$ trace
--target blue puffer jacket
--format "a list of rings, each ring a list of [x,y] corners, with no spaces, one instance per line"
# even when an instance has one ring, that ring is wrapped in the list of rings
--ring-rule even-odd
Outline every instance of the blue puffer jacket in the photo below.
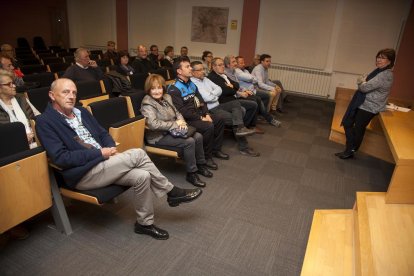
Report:
[[[49,157],[54,164],[62,168],[62,174],[67,186],[74,188],[83,176],[96,165],[104,160],[100,149],[89,149],[85,147],[76,140],[77,134],[69,125],[60,113],[58,112],[49,104],[44,113],[38,116],[36,122],[36,131],[39,139],[42,145],[46,150]],[[103,147],[115,147],[115,142],[106,130],[102,128],[96,120],[86,109],[79,107],[83,124],[89,131],[95,140]]]

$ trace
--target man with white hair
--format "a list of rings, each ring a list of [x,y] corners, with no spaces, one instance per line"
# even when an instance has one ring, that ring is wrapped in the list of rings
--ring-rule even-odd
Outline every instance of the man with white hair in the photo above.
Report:
[[[76,64],[72,65],[66,69],[65,74],[61,77],[70,79],[75,82],[82,81],[91,81],[96,80],[98,81],[104,78],[104,75],[101,69],[95,61],[90,59],[90,53],[87,49],[83,48],[79,48],[74,52],[74,56]]]

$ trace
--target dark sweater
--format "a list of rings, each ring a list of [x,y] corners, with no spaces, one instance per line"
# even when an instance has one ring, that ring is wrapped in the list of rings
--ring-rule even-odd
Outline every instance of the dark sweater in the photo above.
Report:
[[[74,82],[83,81],[98,81],[104,78],[104,75],[102,71],[99,67],[93,68],[95,67],[89,67],[86,69],[84,69],[75,64],[67,68],[67,69],[62,77],[64,78],[68,78],[74,81]]]
[[[151,72],[152,70],[156,69],[153,64],[149,59],[142,59],[137,57],[132,64],[133,69],[134,67],[135,73],[140,73],[147,74]]]
[[[104,160],[100,149],[93,148],[91,149],[86,148],[75,139],[77,136],[76,132],[69,126],[64,117],[49,104],[44,113],[38,116],[36,122],[36,129],[37,135],[41,143],[46,150],[49,157],[53,163],[62,169],[62,174],[67,186],[74,188],[81,178],[95,166]],[[89,131],[95,140],[103,147],[115,147],[115,142],[107,131],[100,126],[96,120],[86,109],[79,107],[83,124]]]
[[[222,93],[220,97],[219,98],[219,102],[222,103],[228,102],[234,100],[236,100],[235,96],[237,91],[239,90],[239,83],[234,81],[229,78],[228,78],[230,82],[233,86],[233,88],[229,87],[226,82],[224,78],[219,75],[214,71],[212,71],[208,76],[209,79],[216,84],[222,88]]]

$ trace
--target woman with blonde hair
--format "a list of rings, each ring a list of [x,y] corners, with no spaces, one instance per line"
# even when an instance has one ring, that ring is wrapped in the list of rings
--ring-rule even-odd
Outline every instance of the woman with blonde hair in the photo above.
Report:
[[[145,133],[145,137],[148,143],[161,146],[171,146],[183,149],[187,172],[186,180],[195,186],[200,187],[205,187],[206,183],[199,178],[198,173],[208,178],[213,176],[206,166],[206,162],[204,154],[203,143],[203,137],[199,132],[190,133],[189,127],[180,113],[173,104],[171,96],[165,93],[165,81],[163,77],[157,74],[152,74],[146,78],[145,86],[145,90],[147,94],[142,101],[141,112],[146,118],[146,122],[148,129]]]

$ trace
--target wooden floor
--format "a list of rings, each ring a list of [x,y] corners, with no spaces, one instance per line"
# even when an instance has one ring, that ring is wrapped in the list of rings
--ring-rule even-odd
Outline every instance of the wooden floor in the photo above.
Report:
[[[353,210],[316,210],[314,216],[301,275],[414,275],[414,204],[385,204],[385,193],[358,192],[356,205]]]

